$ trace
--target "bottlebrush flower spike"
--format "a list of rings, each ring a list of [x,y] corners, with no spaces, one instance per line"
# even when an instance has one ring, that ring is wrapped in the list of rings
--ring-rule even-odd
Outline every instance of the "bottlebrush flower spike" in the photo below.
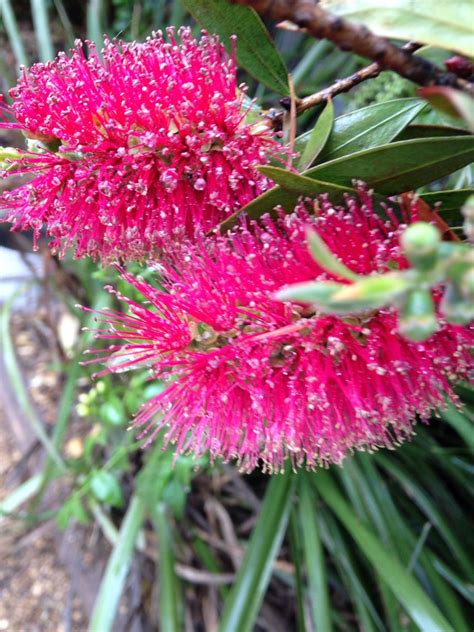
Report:
[[[51,63],[35,65],[23,75],[11,93],[13,105],[3,109],[17,120],[0,123],[0,127],[21,128],[34,147],[11,165],[9,171],[35,175],[31,181],[0,198],[0,209],[6,209],[14,230],[34,229],[36,240],[43,224],[53,238],[51,247],[62,254],[74,245],[77,257],[88,255],[108,261],[115,259],[139,259],[158,252],[170,242],[207,231],[264,191],[270,182],[255,169],[281,148],[264,125],[249,125],[245,119],[248,112],[243,103],[245,87],[237,87],[235,55],[227,56],[217,37],[205,34],[196,42],[188,28],[181,28],[178,41],[172,28],[168,30],[168,42],[159,32],[142,43],[122,43],[106,41],[101,60],[92,43],[87,43],[87,57],[79,41],[69,57],[62,53]]]
[[[360,274],[407,266],[399,246],[399,237],[405,225],[380,219],[373,211],[370,197],[362,190],[360,201],[348,199],[346,208],[333,207],[326,196],[317,201],[315,216],[301,202],[291,215],[265,220],[264,225],[241,226],[233,235],[181,246],[160,271],[166,292],[124,272],[123,277],[147,299],[143,306],[121,295],[129,313],[102,312],[98,339],[119,339],[119,343],[96,353],[107,365],[106,371],[120,371],[150,365],[154,379],[169,381],[168,389],[144,405],[134,423],[150,441],[163,428],[167,441],[175,442],[177,452],[210,453],[211,458],[236,459],[245,471],[260,464],[269,471],[278,471],[289,456],[294,466],[339,463],[350,450],[393,446],[412,434],[416,415],[425,421],[434,409],[445,405],[444,395],[456,402],[451,383],[466,376],[473,364],[468,347],[474,343],[474,330],[445,324],[427,343],[412,343],[397,333],[397,315],[389,309],[341,319],[313,312],[297,303],[274,301],[275,292],[285,284],[331,278],[310,256],[304,235],[307,227],[316,229],[330,248],[349,268]]]

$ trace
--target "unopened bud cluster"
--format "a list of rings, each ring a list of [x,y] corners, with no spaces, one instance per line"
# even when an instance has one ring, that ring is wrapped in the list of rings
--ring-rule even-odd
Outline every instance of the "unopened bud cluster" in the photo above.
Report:
[[[401,236],[400,241],[403,254],[411,267],[403,270],[368,276],[357,277],[349,270],[343,271],[335,258],[328,257],[328,250],[321,238],[309,237],[311,252],[320,265],[352,281],[350,284],[327,281],[306,282],[285,288],[276,295],[281,300],[295,300],[309,303],[323,313],[347,315],[393,306],[397,308],[399,313],[398,325],[400,333],[414,341],[424,341],[440,328],[438,314],[448,322],[459,325],[468,325],[474,318],[474,252],[470,246],[464,243],[442,242],[440,232],[434,225],[424,222],[416,222],[407,228]],[[465,220],[464,228],[468,238],[474,237],[474,198],[470,197],[463,209]],[[445,286],[441,300],[436,300],[440,293],[436,288],[441,285]]]

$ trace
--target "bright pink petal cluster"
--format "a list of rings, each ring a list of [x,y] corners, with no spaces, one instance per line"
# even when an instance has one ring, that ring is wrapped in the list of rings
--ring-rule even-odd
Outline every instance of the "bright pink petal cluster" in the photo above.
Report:
[[[180,246],[158,271],[165,290],[155,288],[143,280],[124,273],[124,278],[147,299],[142,305],[119,295],[128,307],[128,312],[102,311],[103,326],[97,337],[120,341],[102,352],[108,370],[121,371],[150,364],[154,378],[170,382],[165,391],[145,404],[134,422],[150,440],[163,428],[166,441],[175,442],[178,452],[191,451],[198,455],[210,452],[211,458],[236,459],[245,471],[261,464],[269,471],[279,470],[288,457],[296,467],[340,462],[350,450],[389,447],[410,435],[417,415],[425,419],[448,399],[456,401],[451,382],[465,377],[472,365],[468,347],[474,343],[474,331],[447,324],[426,343],[412,343],[397,332],[397,315],[389,309],[341,319],[316,313],[296,303],[279,303],[272,297],[284,284],[330,278],[309,255],[304,234],[308,226],[317,230],[332,250],[348,267],[361,274],[407,266],[399,247],[399,234],[404,227],[393,218],[385,221],[373,212],[371,198],[363,192],[360,201],[348,199],[346,208],[333,207],[326,197],[315,203],[316,214],[307,211],[307,202],[299,204],[291,215],[265,220],[263,225],[243,226],[230,236]]]
[[[13,167],[16,171],[35,175],[32,180],[0,199],[0,209],[6,209],[15,230],[33,229],[37,238],[43,224],[52,238],[52,248],[62,253],[74,245],[77,257],[88,255],[108,261],[115,259],[140,259],[157,253],[169,243],[207,231],[264,191],[269,181],[255,169],[281,148],[265,126],[245,123],[249,108],[244,106],[245,87],[237,87],[235,55],[228,57],[217,37],[205,34],[196,42],[188,28],[181,28],[178,41],[170,28],[167,41],[160,32],[142,43],[106,42],[100,57],[89,42],[86,54],[80,41],[68,57],[63,52],[51,63],[37,64],[25,72],[11,93],[13,104],[7,111],[17,121],[0,123],[0,127],[17,127],[36,142],[36,152],[26,152]]]

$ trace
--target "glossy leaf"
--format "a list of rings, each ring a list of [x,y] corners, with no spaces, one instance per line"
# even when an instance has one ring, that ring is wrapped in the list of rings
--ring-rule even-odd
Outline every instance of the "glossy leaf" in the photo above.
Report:
[[[354,179],[361,180],[365,182],[378,193],[384,195],[392,195],[415,189],[447,175],[474,161],[474,138],[469,136],[435,138],[396,142],[360,152],[319,165],[302,175],[348,187]]]
[[[455,127],[437,124],[421,124],[415,123],[407,126],[396,138],[397,141],[427,138],[469,135],[468,131],[460,127]]]
[[[217,33],[225,47],[230,51],[232,45],[230,39],[232,35],[237,35],[237,60],[239,65],[244,68],[255,78],[278,94],[283,95],[289,95],[288,80],[288,72],[282,58],[270,38],[268,32],[260,18],[254,10],[243,6],[234,5],[220,0],[183,0],[185,6],[200,25],[212,33]]]
[[[396,596],[416,624],[423,630],[430,630],[430,632],[454,632],[452,627],[440,612],[435,604],[428,597],[416,580],[409,574],[396,557],[392,555],[369,529],[361,523],[344,499],[328,473],[321,470],[313,478],[314,484],[326,503],[337,516],[365,555],[376,568],[380,575]]]
[[[342,115],[335,120],[333,129],[325,146],[319,157],[319,162],[325,162],[342,156],[389,143],[403,131],[409,124],[426,106],[422,99],[416,98],[401,98],[371,105]]]
[[[387,196],[418,188],[449,174],[474,160],[474,138],[470,136],[459,136],[399,141],[362,151],[321,164],[300,175],[277,167],[264,166],[259,169],[281,185],[274,188],[261,195],[228,218],[219,226],[224,231],[234,226],[241,214],[255,220],[279,205],[289,212],[293,209],[299,195],[316,195],[327,191],[335,201],[341,201],[344,191],[353,192],[353,180],[362,180],[378,194]],[[316,181],[314,187],[309,183],[308,178]]]
[[[313,129],[310,133],[307,141],[305,145],[298,163],[298,170],[303,171],[307,169],[313,164],[320,153],[323,149],[329,137],[334,121],[334,110],[332,102],[329,100],[319,117]]]
[[[235,582],[225,604],[219,627],[219,632],[251,632],[254,628],[255,623],[264,595],[272,574],[273,563],[279,551],[285,532],[292,502],[292,495],[294,478],[289,470],[284,474],[276,474],[270,479],[257,523],[254,529],[242,564],[240,568]]]
[[[277,167],[269,166],[263,166],[259,168],[262,173],[271,179],[277,184],[287,191],[295,193],[294,202],[299,195],[316,196],[325,193],[329,193],[334,201],[342,201],[345,193],[356,193],[356,190],[351,186],[336,186],[329,181],[323,181],[316,179],[306,177],[303,175]]]
[[[474,39],[472,35],[473,12],[471,0],[458,0],[454,2],[435,2],[431,0],[419,0],[415,3],[411,0],[386,0],[382,2],[375,0],[323,0],[322,5],[330,12],[350,20],[364,25],[379,35],[405,41],[409,40],[431,45],[449,50],[455,50],[468,56],[474,56]]]

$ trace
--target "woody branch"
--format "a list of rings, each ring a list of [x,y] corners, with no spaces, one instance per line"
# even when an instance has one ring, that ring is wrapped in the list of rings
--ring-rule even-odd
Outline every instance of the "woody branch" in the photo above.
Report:
[[[391,70],[408,79],[422,86],[441,85],[454,87],[474,95],[474,85],[470,82],[460,79],[453,73],[443,71],[421,57],[412,55],[410,51],[396,46],[386,39],[376,35],[363,25],[355,24],[327,12],[314,0],[230,0],[234,3],[250,6],[262,15],[276,21],[289,20],[318,39],[329,39],[342,50],[351,51],[376,62],[380,70]]]

